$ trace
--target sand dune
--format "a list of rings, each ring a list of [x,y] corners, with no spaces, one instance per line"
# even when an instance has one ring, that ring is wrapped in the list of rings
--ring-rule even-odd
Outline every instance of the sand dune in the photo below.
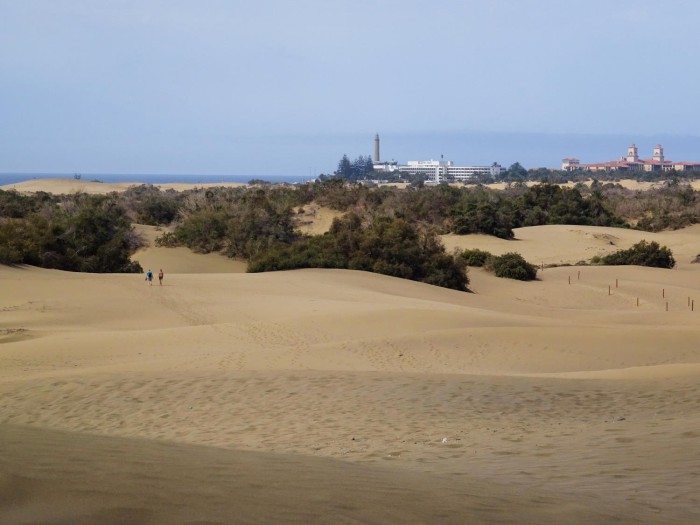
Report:
[[[98,523],[102,525],[147,524],[299,524],[340,524],[522,523],[524,519],[531,523],[555,524],[564,519],[573,524],[604,522],[632,523],[639,512],[630,506],[628,515],[618,521],[615,511],[590,499],[583,502],[554,496],[542,491],[523,491],[501,484],[483,482],[470,475],[457,481],[444,476],[399,471],[389,466],[358,465],[334,460],[258,452],[242,452],[156,441],[95,436],[3,425],[0,430],[6,456],[0,460],[3,472],[0,482],[0,519],[5,523],[48,523],[57,524]],[[57,472],[65,475],[57,480]]]
[[[86,193],[91,194],[104,194],[125,191],[131,187],[143,184],[142,182],[131,182],[105,183],[98,180],[66,179],[57,178],[37,178],[2,186],[0,189],[6,190],[14,190],[27,193],[32,193],[41,191],[56,194]],[[247,185],[243,183],[222,182],[220,183],[164,183],[152,185],[162,190],[168,190],[183,191],[196,188],[218,187],[222,186],[229,187],[237,187]]]
[[[628,229],[585,226],[557,225],[515,228],[515,240],[506,240],[486,235],[460,235],[449,234],[441,237],[448,252],[456,248],[464,250],[477,248],[498,255],[508,252],[518,252],[532,264],[575,264],[581,261],[588,263],[593,256],[603,256],[622,249],[626,249],[643,240],[650,242],[654,241],[671,249],[678,263],[688,263],[700,253],[700,225],[694,225],[678,231],[654,233]]]
[[[165,232],[159,227],[138,224],[133,227],[144,241],[144,246],[132,256],[132,260],[138,261],[145,271],[151,269],[155,274],[161,269],[167,274],[173,273],[177,274],[188,273],[244,273],[247,268],[247,262],[229,258],[218,253],[202,254],[197,254],[184,247],[167,248],[155,246],[155,240]]]
[[[630,245],[642,237],[671,246],[679,262],[677,269],[571,266],[544,269],[538,281],[524,283],[498,279],[480,270],[470,271],[472,294],[362,272],[323,270],[247,274],[227,258],[149,247],[137,255],[153,267],[166,266],[165,286],[148,286],[142,276],[78,274],[26,267],[0,267],[0,523],[625,523],[684,524],[700,522],[700,266],[689,262],[700,250],[698,227],[652,235],[616,229],[556,226],[518,229],[515,242],[477,236],[445,238],[453,246],[520,252],[533,262],[566,263]],[[149,240],[159,232],[141,228]]]

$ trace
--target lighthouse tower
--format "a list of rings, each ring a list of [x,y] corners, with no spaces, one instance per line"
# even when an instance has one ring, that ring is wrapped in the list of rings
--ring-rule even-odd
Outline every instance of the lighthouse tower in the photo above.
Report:
[[[380,139],[378,133],[377,133],[374,140],[374,156],[373,160],[375,164],[379,164],[380,162]]]

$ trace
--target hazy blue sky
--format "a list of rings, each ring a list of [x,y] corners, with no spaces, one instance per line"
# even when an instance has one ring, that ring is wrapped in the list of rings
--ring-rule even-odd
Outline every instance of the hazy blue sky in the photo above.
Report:
[[[351,157],[372,152],[374,133],[381,133],[383,158],[402,161],[443,156],[460,164],[511,163],[517,160],[529,167],[559,165],[561,157],[576,156],[591,163],[623,155],[629,143],[637,142],[642,156],[651,156],[651,146],[660,141],[672,160],[700,160],[699,50],[700,1],[694,0],[292,0],[0,0],[0,172],[171,173],[299,175],[332,171],[343,152]]]

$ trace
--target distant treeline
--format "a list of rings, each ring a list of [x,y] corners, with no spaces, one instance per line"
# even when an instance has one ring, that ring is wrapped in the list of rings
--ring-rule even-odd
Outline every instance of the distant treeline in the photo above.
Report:
[[[109,272],[139,271],[141,266],[128,260],[140,241],[129,225],[133,222],[172,226],[172,231],[160,237],[158,243],[165,246],[186,246],[200,253],[217,252],[249,261],[250,272],[311,267],[361,269],[462,290],[468,287],[465,259],[445,252],[437,235],[481,233],[512,240],[516,227],[550,224],[565,224],[630,227],[656,231],[700,222],[700,195],[689,186],[675,180],[654,191],[634,192],[617,184],[596,182],[589,187],[580,183],[571,189],[546,182],[529,187],[522,182],[510,183],[505,190],[493,190],[484,186],[414,185],[406,189],[347,182],[338,178],[300,185],[265,185],[231,188],[197,189],[185,192],[163,191],[145,184],[123,193],[106,196],[36,194],[29,196],[0,191],[0,262],[29,264],[78,271]],[[294,215],[312,202],[344,213],[325,235],[316,236],[302,235],[295,227]]]

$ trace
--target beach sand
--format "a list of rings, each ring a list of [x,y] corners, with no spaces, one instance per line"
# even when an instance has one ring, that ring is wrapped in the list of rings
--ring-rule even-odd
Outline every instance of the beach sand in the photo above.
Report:
[[[677,268],[563,266],[542,270],[537,281],[525,283],[496,278],[478,269],[470,270],[472,294],[356,271],[318,270],[246,274],[239,261],[147,246],[134,257],[166,272],[164,286],[148,286],[142,275],[80,274],[25,267],[0,267],[0,523],[200,524],[389,523],[687,524],[700,522],[700,266],[689,261],[700,252],[699,228],[653,234],[607,228],[546,226],[516,230],[517,241],[503,241],[483,236],[446,237],[447,246],[520,252],[533,263],[558,264],[629,246],[643,237],[670,246],[679,263]],[[147,240],[159,232],[140,227]]]

